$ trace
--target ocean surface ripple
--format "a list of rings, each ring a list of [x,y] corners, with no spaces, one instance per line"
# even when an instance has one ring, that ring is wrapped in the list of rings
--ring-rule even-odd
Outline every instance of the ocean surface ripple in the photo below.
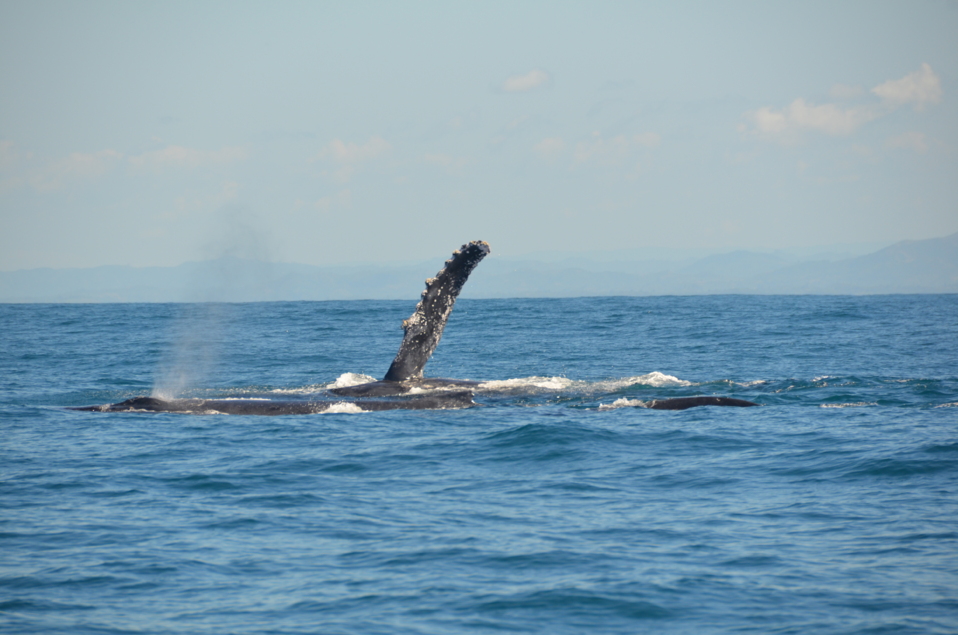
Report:
[[[0,632],[52,634],[201,633],[957,633],[958,613],[958,296],[733,296],[459,301],[427,375],[481,380],[474,409],[340,413],[280,417],[77,412],[65,408],[150,395],[248,399],[306,399],[330,387],[383,376],[401,340],[400,324],[415,302],[311,302],[239,304],[0,305],[0,427]],[[720,394],[759,402],[761,408],[699,408],[675,412],[642,408],[649,399]]]

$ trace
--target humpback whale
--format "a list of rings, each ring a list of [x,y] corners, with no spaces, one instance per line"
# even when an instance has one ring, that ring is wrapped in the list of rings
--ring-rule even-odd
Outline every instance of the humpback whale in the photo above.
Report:
[[[229,399],[183,399],[165,400],[152,397],[138,397],[114,404],[70,408],[74,410],[104,412],[122,412],[141,411],[207,414],[283,415],[294,414],[313,414],[325,412],[350,412],[396,410],[454,409],[476,406],[472,391],[455,391],[406,399],[347,401],[284,401]]]
[[[382,380],[346,387],[331,388],[328,392],[348,400],[285,401],[228,399],[183,399],[165,400],[152,397],[138,397],[114,404],[70,408],[74,410],[106,412],[133,411],[273,415],[413,409],[440,409],[465,408],[477,405],[473,400],[473,392],[482,382],[467,380],[423,377],[424,367],[437,347],[456,300],[472,271],[491,250],[485,241],[471,241],[454,252],[434,278],[426,279],[426,286],[412,315],[402,323],[404,336],[394,360]],[[701,406],[757,406],[753,402],[728,397],[696,396],[651,401],[645,407],[662,410],[680,410]],[[433,390],[433,393],[421,394],[423,390]]]
[[[153,397],[138,397],[114,404],[73,408],[75,410],[108,412],[135,411],[274,415],[287,414],[310,414],[323,412],[376,411],[404,409],[455,409],[475,406],[472,390],[446,390],[430,394],[406,395],[415,388],[422,390],[456,387],[473,390],[480,382],[465,380],[423,378],[423,369],[439,342],[455,301],[473,269],[492,250],[485,241],[472,241],[454,252],[434,278],[429,279],[413,314],[403,322],[404,336],[398,352],[383,381],[329,390],[336,396],[354,398],[350,400],[289,401],[224,399],[215,400],[193,399],[164,400]]]

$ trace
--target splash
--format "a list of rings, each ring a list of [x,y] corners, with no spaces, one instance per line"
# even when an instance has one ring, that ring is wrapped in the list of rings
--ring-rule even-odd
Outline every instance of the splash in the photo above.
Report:
[[[644,375],[632,377],[627,379],[629,385],[645,385],[655,387],[678,386],[690,386],[694,384],[689,381],[680,379],[676,377],[656,371]]]
[[[852,403],[822,404],[819,406],[822,408],[843,408],[854,407],[877,406],[877,402],[854,402]]]
[[[273,388],[268,391],[273,394],[312,394],[320,392],[332,385],[322,384],[313,384],[315,385],[310,385],[298,387],[282,388]]]
[[[732,385],[748,388],[761,385],[768,383],[766,380],[757,380],[741,382],[731,381],[728,382]]]
[[[549,377],[531,376],[531,377],[507,379],[508,380],[497,380],[480,383],[479,388],[483,390],[498,391],[510,391],[536,389],[555,391],[571,389],[576,383],[584,383],[575,381],[562,377]]]
[[[656,387],[679,386],[690,386],[694,383],[656,371],[643,375],[596,381],[588,381],[574,380],[564,377],[548,377],[536,376],[484,382],[479,385],[479,389],[484,391],[509,392],[531,391],[536,392],[559,391],[571,391],[583,393],[612,392],[636,385]]]
[[[347,387],[364,384],[376,381],[376,378],[367,375],[356,373],[347,372],[342,374],[333,382],[323,387],[327,389]]]
[[[354,403],[346,402],[338,402],[330,405],[327,409],[321,412],[328,413],[337,413],[352,414],[365,412],[364,410]]]
[[[644,408],[648,406],[647,402],[637,399],[620,398],[609,404],[600,404],[599,409],[600,411],[611,410],[622,408],[633,408],[640,407]]]

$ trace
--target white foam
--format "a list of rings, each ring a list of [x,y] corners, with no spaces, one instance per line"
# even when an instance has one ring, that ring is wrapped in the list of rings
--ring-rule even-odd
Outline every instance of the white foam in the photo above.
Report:
[[[948,402],[950,403],[946,403],[935,406],[935,408],[954,407],[958,407],[958,402]]]
[[[300,387],[284,388],[273,388],[269,392],[275,394],[312,394],[321,392],[329,389],[347,387],[378,381],[375,378],[364,374],[347,372],[340,375],[337,379],[330,383],[309,385]]]
[[[643,375],[597,381],[593,382],[576,380],[558,376],[550,377],[535,376],[483,382],[477,387],[481,390],[496,391],[520,391],[525,390],[554,391],[601,392],[612,392],[635,385],[641,385],[654,387],[677,386],[690,386],[694,383],[656,371]]]
[[[632,377],[627,379],[628,383],[625,385],[646,385],[654,387],[675,386],[692,386],[692,382],[656,371],[644,375]]]
[[[275,388],[268,391],[272,394],[311,394],[320,392],[326,389],[326,384],[316,384],[314,385],[309,385],[301,387],[287,388]]]
[[[874,406],[878,406],[877,402],[855,402],[853,403],[824,404],[819,407],[826,408],[840,408],[855,407]]]
[[[566,390],[572,387],[576,382],[563,377],[549,377],[531,376],[531,377],[507,379],[508,380],[496,380],[481,383],[478,388],[484,390],[506,391],[535,388],[547,390]]]
[[[341,375],[333,382],[325,386],[326,389],[339,388],[353,386],[378,381],[373,377],[362,374],[348,372]]]
[[[620,398],[609,404],[600,404],[598,410],[610,410],[629,407],[647,407],[647,403],[641,400],[635,399]]]
[[[347,402],[337,402],[331,404],[327,409],[321,412],[328,413],[347,413],[352,414],[366,412],[355,403]]]

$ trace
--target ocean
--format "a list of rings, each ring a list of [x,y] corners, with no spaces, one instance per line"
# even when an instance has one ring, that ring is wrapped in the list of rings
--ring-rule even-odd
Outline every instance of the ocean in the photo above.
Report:
[[[729,296],[459,300],[426,375],[481,380],[473,408],[277,416],[74,411],[66,409],[148,395],[240,399],[307,399],[333,386],[382,377],[397,351],[414,300],[221,304],[0,304],[0,631],[7,634],[500,633],[958,633],[958,295]],[[661,411],[641,407],[652,399],[695,395],[733,396],[762,406]]]

